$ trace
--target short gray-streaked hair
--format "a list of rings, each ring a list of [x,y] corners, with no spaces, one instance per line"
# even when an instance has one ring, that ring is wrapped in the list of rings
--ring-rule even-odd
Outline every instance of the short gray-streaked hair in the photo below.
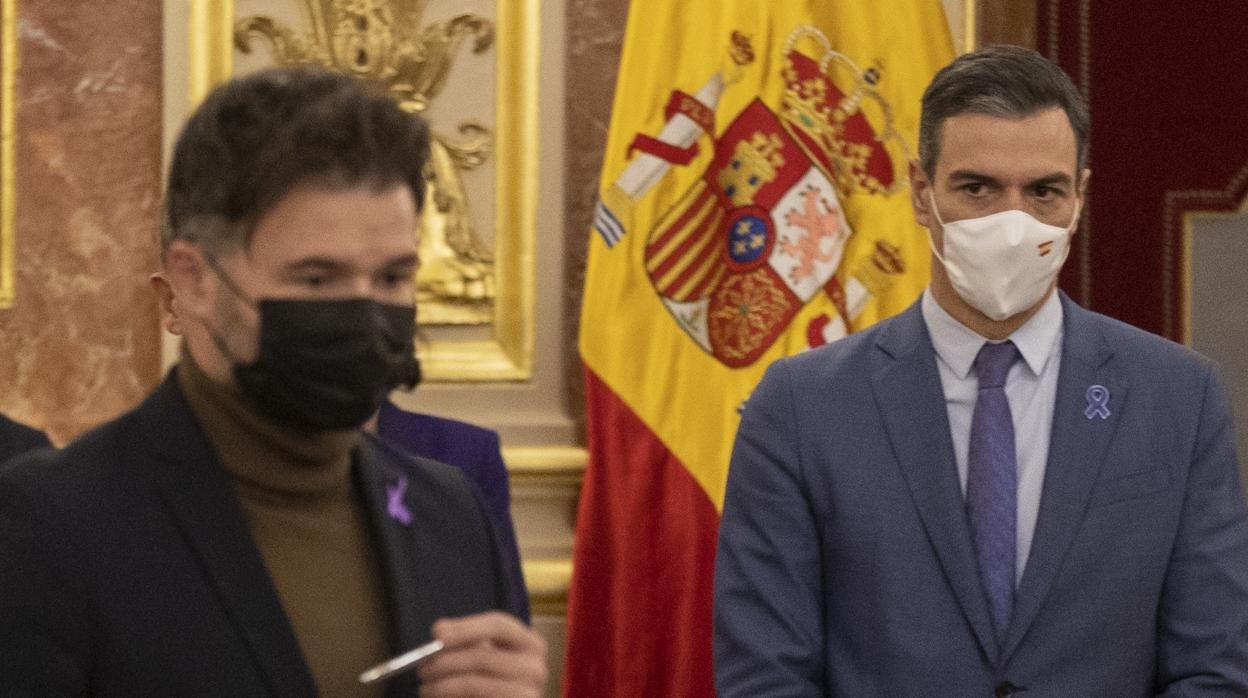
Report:
[[[1059,107],[1065,111],[1074,132],[1077,148],[1076,179],[1087,165],[1090,127],[1086,104],[1072,81],[1058,66],[1031,49],[1008,45],[994,45],[960,56],[937,73],[923,95],[918,146],[920,165],[929,178],[933,177],[940,152],[940,129],[946,119],[966,112],[1006,118],[1024,118],[1053,107]]]

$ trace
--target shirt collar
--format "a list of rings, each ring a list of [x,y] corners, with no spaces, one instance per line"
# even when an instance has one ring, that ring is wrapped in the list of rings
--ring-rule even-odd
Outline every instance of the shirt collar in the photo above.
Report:
[[[967,379],[980,348],[988,340],[965,326],[950,315],[936,302],[929,289],[924,290],[921,302],[921,312],[937,355],[954,373],[959,379]],[[1007,339],[1013,341],[1031,372],[1038,376],[1058,345],[1062,330],[1063,310],[1058,294],[1054,291],[1034,315]]]

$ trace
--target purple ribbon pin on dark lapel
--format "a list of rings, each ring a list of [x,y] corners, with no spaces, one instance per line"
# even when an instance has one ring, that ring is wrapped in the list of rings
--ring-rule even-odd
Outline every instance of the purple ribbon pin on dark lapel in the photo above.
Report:
[[[400,476],[398,480],[387,485],[387,513],[393,519],[404,525],[410,525],[412,521],[412,513],[403,500],[408,484],[406,476]]]
[[[1098,416],[1103,420],[1108,419],[1111,414],[1108,406],[1110,397],[1109,391],[1103,386],[1098,384],[1088,387],[1086,394],[1088,404],[1084,411],[1085,417],[1090,420]]]

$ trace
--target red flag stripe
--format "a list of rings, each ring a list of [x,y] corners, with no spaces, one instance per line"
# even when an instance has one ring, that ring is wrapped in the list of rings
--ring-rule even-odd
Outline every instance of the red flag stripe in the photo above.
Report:
[[[712,582],[718,519],[713,503],[687,470],[638,416],[588,367],[585,374],[589,461],[580,498],[568,614],[568,652],[563,689],[564,697],[603,696],[714,696],[711,668],[711,616]]]

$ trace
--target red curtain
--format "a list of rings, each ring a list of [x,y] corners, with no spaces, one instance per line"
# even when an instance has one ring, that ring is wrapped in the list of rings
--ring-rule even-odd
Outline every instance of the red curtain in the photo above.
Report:
[[[1085,306],[1182,342],[1188,289],[1185,281],[1184,216],[1191,211],[1229,211],[1241,206],[1248,189],[1248,3],[1098,2],[1091,0],[1056,0],[1038,3],[1037,48],[1067,70],[1088,99],[1092,119],[1090,205],[1062,277],[1062,287]]]

